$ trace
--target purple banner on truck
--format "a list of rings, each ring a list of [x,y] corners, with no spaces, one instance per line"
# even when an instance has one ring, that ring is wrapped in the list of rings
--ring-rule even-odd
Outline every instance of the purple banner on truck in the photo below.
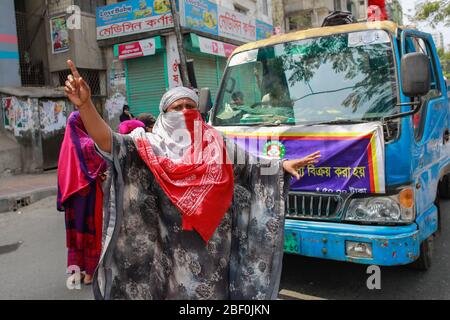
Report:
[[[374,124],[364,124],[364,125],[317,127],[270,128],[271,132],[266,128],[247,129],[237,128],[218,128],[230,139],[234,140],[240,147],[244,148],[252,154],[273,159],[295,159],[304,157],[316,151],[322,152],[318,163],[299,170],[301,177],[299,181],[292,179],[291,190],[298,191],[349,193],[385,193],[383,132],[381,126]]]

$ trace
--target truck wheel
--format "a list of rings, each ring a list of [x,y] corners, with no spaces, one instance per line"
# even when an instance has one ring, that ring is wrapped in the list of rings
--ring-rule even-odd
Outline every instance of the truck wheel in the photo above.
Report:
[[[438,222],[437,220],[438,228],[436,232],[435,235],[437,237],[441,235],[442,227],[441,212],[441,202],[440,200],[439,189],[434,203],[437,208],[437,216]]]
[[[432,257],[433,253],[434,235],[431,235],[431,236],[422,242],[420,246],[420,255],[418,259],[411,264],[411,267],[417,270],[425,271],[428,270],[431,266]]]
[[[450,174],[446,174],[439,183],[439,187],[438,185],[439,190],[439,194],[442,199],[450,199]]]

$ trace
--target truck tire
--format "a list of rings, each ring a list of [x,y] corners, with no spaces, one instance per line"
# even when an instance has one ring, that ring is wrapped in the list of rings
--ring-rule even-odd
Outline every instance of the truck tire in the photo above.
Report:
[[[448,174],[444,176],[439,183],[439,187],[438,185],[439,190],[439,194],[442,199],[450,199],[450,174]]]
[[[418,270],[423,271],[427,271],[431,266],[432,259],[433,253],[434,235],[432,235],[426,239],[421,243],[420,248],[420,254],[419,258],[410,265],[412,268]]]
[[[436,205],[438,212],[437,216],[438,230],[433,234],[423,241],[420,246],[420,255],[418,259],[409,265],[414,269],[424,271],[428,270],[430,268],[433,255],[434,241],[436,236],[440,235],[441,231],[441,221],[440,198],[440,190],[438,190],[434,204]]]

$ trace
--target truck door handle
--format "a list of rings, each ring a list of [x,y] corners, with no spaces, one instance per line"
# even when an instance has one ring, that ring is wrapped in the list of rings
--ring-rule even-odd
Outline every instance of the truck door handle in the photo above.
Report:
[[[444,140],[444,144],[448,142],[449,142],[450,138],[450,131],[448,130],[447,129],[444,133],[443,140]]]

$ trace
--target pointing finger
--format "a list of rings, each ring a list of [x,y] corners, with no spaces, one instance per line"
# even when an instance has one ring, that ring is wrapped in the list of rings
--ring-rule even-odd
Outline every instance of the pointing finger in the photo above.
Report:
[[[67,63],[69,66],[73,75],[76,79],[80,78],[80,75],[72,60],[68,60]]]

